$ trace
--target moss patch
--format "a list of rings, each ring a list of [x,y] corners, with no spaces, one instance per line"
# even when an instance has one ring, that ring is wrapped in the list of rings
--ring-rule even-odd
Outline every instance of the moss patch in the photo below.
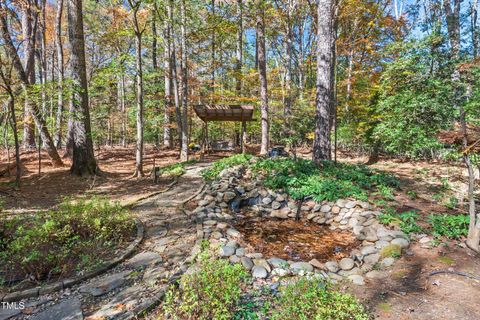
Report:
[[[386,246],[380,251],[380,255],[384,258],[386,257],[390,257],[397,258],[401,256],[401,246],[396,244],[390,244]]]

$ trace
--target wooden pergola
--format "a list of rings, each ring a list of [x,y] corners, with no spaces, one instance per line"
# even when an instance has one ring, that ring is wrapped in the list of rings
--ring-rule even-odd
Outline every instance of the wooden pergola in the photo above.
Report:
[[[254,107],[251,105],[195,105],[194,108],[196,114],[204,123],[205,134],[204,135],[203,152],[208,144],[208,122],[213,121],[227,121],[242,122],[242,153],[245,153],[247,136],[246,133],[246,123],[249,121],[254,121],[253,117]]]

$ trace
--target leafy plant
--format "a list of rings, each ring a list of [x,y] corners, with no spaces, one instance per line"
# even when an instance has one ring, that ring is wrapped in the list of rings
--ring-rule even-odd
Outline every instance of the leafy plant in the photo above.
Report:
[[[429,215],[428,219],[432,227],[432,234],[436,237],[445,236],[453,239],[457,239],[468,234],[469,216],[467,215],[446,215],[448,214],[440,215],[435,215],[431,214],[433,215]]]
[[[407,234],[421,232],[423,229],[415,222],[418,220],[419,216],[415,211],[411,210],[411,211],[404,212],[398,215],[398,217],[400,220],[399,225],[402,231]]]
[[[457,207],[458,203],[458,199],[455,197],[453,196],[448,199],[448,200],[445,204],[446,207],[450,209],[453,209]]]
[[[159,168],[159,171],[160,175],[172,177],[177,177],[183,175],[186,171],[186,166],[195,163],[195,160],[191,160],[183,162],[177,163],[176,163]]]
[[[406,194],[409,198],[413,200],[418,198],[418,196],[417,192],[416,192],[412,190],[408,190],[406,193]]]
[[[246,279],[248,274],[240,264],[232,265],[226,260],[212,258],[207,252],[203,252],[199,259],[199,268],[193,273],[182,276],[178,288],[171,286],[167,292],[163,310],[166,316],[170,316],[174,319],[214,319],[225,320],[233,317],[241,292],[241,285]]]
[[[202,171],[202,175],[205,180],[214,180],[219,178],[219,173],[225,169],[235,166],[243,164],[247,164],[252,157],[251,155],[245,154],[239,154],[226,158],[224,158],[213,163],[211,167],[207,168]]]
[[[107,199],[93,198],[89,200],[83,199],[73,201],[68,200],[59,205],[58,210],[54,210],[44,213],[37,213],[31,217],[1,218],[0,223],[0,232],[2,236],[0,242],[0,269],[12,276],[12,273],[33,276],[36,280],[41,280],[48,276],[59,274],[67,274],[76,270],[83,270],[91,268],[93,264],[98,264],[101,256],[107,254],[111,254],[115,246],[129,239],[133,231],[134,224],[130,213],[117,203],[111,204]]]
[[[334,201],[340,198],[347,198],[352,197],[361,200],[367,200],[370,192],[375,190],[380,186],[387,188],[394,188],[398,187],[399,183],[397,179],[391,175],[371,169],[363,165],[355,165],[325,161],[318,165],[309,160],[284,158],[285,159],[260,159],[251,165],[253,171],[261,173],[265,176],[264,184],[271,189],[283,189],[295,199],[299,199],[310,196],[317,202],[324,201]]]
[[[318,280],[310,280],[303,278],[294,283],[287,285],[280,293],[279,297],[273,302],[271,319],[276,320],[292,319],[305,320],[313,319],[318,320],[367,320],[369,317],[365,309],[352,295],[331,290],[326,284]]]

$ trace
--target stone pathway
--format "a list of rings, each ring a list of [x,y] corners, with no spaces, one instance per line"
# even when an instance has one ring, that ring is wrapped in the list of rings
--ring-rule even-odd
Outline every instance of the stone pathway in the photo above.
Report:
[[[19,312],[0,308],[0,320],[12,319],[57,320],[66,319],[70,320],[129,319],[133,318],[140,312],[162,298],[170,280],[186,270],[188,260],[193,249],[197,238],[195,222],[182,207],[183,203],[197,192],[204,184],[199,172],[206,166],[198,164],[187,169],[187,171],[170,190],[142,201],[135,206],[133,210],[144,224],[145,228],[145,238],[136,254],[124,262],[108,272],[71,288],[55,293],[39,297],[25,302],[26,307]]]

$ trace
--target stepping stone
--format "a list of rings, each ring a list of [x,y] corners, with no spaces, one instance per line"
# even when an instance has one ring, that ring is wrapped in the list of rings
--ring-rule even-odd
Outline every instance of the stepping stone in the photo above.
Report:
[[[14,317],[20,314],[21,314],[22,310],[19,308],[18,304],[16,304],[10,309],[5,306],[0,307],[0,320],[6,320]]]
[[[141,268],[145,267],[149,265],[153,265],[162,262],[162,258],[158,253],[146,251],[147,252],[142,252],[136,255],[130,259],[124,264],[128,268]]]
[[[117,273],[109,276],[103,279],[101,279],[92,284],[86,285],[80,287],[79,292],[89,294],[95,297],[100,296],[112,291],[121,286],[126,282],[126,278],[130,271],[125,271],[123,272]]]
[[[146,291],[145,285],[136,285],[125,289],[116,294],[111,301],[104,305],[96,312],[91,316],[91,319],[112,319],[117,318],[118,315],[123,314],[127,312],[139,304],[139,300],[142,292]],[[53,319],[64,319],[60,318],[50,318]]]
[[[354,263],[353,259],[349,258],[342,258],[339,263],[339,267],[343,270],[347,271],[352,269],[354,267]]]
[[[33,320],[50,320],[54,319],[71,320],[82,320],[84,319],[80,300],[77,298],[73,298],[60,302],[60,303],[48,308],[41,312],[32,316],[30,319]]]

